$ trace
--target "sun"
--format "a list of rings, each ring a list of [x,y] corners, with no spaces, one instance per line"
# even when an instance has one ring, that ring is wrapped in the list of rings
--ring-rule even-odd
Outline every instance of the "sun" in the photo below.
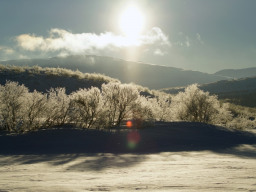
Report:
[[[119,26],[122,31],[127,37],[132,38],[136,38],[139,36],[143,29],[145,24],[145,17],[140,9],[134,5],[130,5],[132,6],[127,7],[121,15],[119,21]]]

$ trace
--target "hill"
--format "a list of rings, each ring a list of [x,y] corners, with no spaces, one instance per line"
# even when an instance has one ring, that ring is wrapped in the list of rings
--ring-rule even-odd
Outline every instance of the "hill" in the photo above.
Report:
[[[248,78],[244,78],[232,80],[224,80],[208,84],[204,84],[200,86],[200,88],[206,91],[208,91],[212,93],[217,93],[236,92],[246,92],[244,91],[251,92],[256,91],[256,77],[252,77]]]
[[[227,78],[217,75],[204,73],[196,71],[185,70],[177,68],[157,65],[147,64],[139,62],[126,61],[121,59],[100,56],[90,55],[75,55],[77,56],[57,57],[46,59],[37,59],[17,60],[3,61],[0,63],[4,65],[27,66],[32,66],[37,65],[43,67],[58,67],[70,69],[74,70],[78,70],[85,73],[97,73],[104,74],[113,78],[117,78],[123,83],[128,83],[133,82],[140,85],[145,86],[151,89],[159,89],[168,87],[183,86],[195,83],[201,84],[214,82]]]
[[[221,81],[200,86],[201,89],[210,92],[210,93],[217,94],[220,99],[226,100],[232,103],[244,106],[251,107],[256,107],[256,77],[252,77],[248,78],[244,78],[235,80]]]
[[[111,78],[107,76],[99,74],[91,73],[93,74],[83,73],[79,72],[61,68],[42,68],[37,66],[31,67],[16,67],[18,66],[7,67],[0,64],[0,84],[3,85],[8,81],[15,81],[25,85],[31,91],[36,90],[40,92],[45,92],[51,88],[61,87],[65,87],[68,94],[81,88],[100,87],[103,83],[107,83],[112,81],[119,82],[119,80]]]
[[[199,86],[200,89],[210,92],[212,94],[217,94],[220,99],[224,99],[236,104],[237,104],[250,107],[256,107],[256,77],[252,77],[248,78],[244,78],[235,80],[224,80],[208,84],[204,84]],[[164,89],[164,91],[168,93],[175,94],[181,91],[184,91],[185,87],[178,87],[174,88]]]
[[[221,70],[215,73],[215,75],[217,75],[233,78],[240,78],[251,77],[255,77],[256,75],[256,67],[251,67],[253,68],[236,69],[229,69]]]
[[[229,80],[223,80],[212,83],[207,84],[203,84],[199,86],[201,90],[207,91],[214,94],[232,92],[243,92],[245,91],[252,92],[256,90],[256,77],[251,77],[249,78],[245,78]],[[166,92],[174,94],[179,93],[177,92],[182,91],[186,88],[184,87],[170,87],[172,88],[162,89]]]

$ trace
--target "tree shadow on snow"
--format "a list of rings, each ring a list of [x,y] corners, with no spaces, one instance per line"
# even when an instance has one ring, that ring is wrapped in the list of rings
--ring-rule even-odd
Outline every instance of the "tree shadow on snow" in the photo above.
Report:
[[[243,145],[239,145],[235,147],[226,149],[225,150],[221,150],[215,151],[222,154],[229,154],[240,157],[245,158],[256,158],[256,144],[241,144]]]
[[[155,127],[142,129],[138,130],[132,129],[116,131],[83,130],[71,128],[63,128],[44,130],[29,133],[21,135],[8,135],[4,134],[0,135],[0,155],[40,155],[41,158],[29,160],[32,161],[52,161],[57,155],[66,154],[64,159],[56,159],[55,164],[67,163],[77,158],[82,154],[96,154],[107,153],[116,154],[116,157],[98,157],[97,161],[100,164],[105,161],[105,163],[111,165],[111,160],[120,162],[121,167],[126,160],[119,159],[118,154],[144,154],[166,152],[197,151],[207,150],[219,153],[225,153],[243,157],[248,157],[255,158],[256,154],[252,148],[256,146],[256,135],[248,132],[236,131],[201,123],[175,122],[170,123],[157,123]],[[126,161],[136,162],[137,159],[129,159]],[[86,164],[90,164],[88,160]]]
[[[0,166],[9,165],[21,165],[41,163],[46,163],[51,166],[65,166],[65,171],[100,171],[109,168],[117,168],[124,167],[129,168],[127,167],[133,166],[142,162],[146,160],[147,157],[145,155],[127,154],[120,154],[122,155],[114,154],[62,154],[54,155],[14,155],[2,157],[0,159]]]
[[[66,170],[79,171],[100,171],[109,168],[114,168],[125,167],[127,168],[134,165],[141,163],[141,162],[146,160],[146,156],[142,155],[123,155],[113,154],[105,155],[107,154],[103,154],[101,155],[97,155],[91,158],[83,160],[82,161],[68,167]]]

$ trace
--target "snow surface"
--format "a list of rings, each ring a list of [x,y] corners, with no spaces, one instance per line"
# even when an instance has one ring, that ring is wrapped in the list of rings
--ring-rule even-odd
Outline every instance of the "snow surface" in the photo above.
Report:
[[[20,135],[0,134],[0,192],[9,191],[58,191],[62,192],[79,191],[179,191],[256,191],[256,135],[251,133],[227,130],[223,128],[199,123],[162,123],[153,128],[148,128],[140,130],[127,130],[107,132],[103,131],[62,128],[41,131]]]
[[[14,155],[0,156],[0,191],[40,191],[44,192],[49,191],[58,191],[62,192],[77,191],[175,191],[196,191],[256,191],[256,146],[244,145],[232,150],[233,154],[229,151],[222,151],[222,153],[215,153],[210,151],[186,152],[167,152],[155,154],[111,154],[107,153],[101,154],[70,154],[48,155]],[[247,153],[250,153],[249,157]]]

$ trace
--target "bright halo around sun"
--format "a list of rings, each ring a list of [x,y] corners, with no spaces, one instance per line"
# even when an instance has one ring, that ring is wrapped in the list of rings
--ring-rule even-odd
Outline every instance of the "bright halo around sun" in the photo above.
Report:
[[[123,33],[129,38],[134,39],[138,38],[144,27],[145,23],[145,18],[143,14],[139,8],[134,5],[127,7],[121,15],[119,22],[119,26]]]

